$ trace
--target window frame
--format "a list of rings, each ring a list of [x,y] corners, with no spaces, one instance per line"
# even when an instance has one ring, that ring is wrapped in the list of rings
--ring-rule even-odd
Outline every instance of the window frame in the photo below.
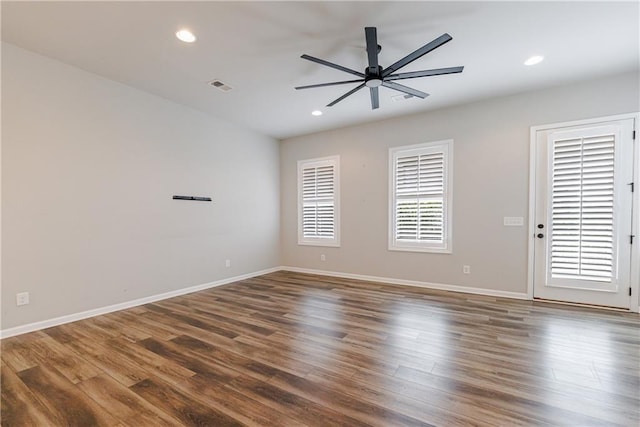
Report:
[[[340,247],[340,155],[335,155],[319,158],[298,160],[297,165],[297,183],[298,193],[297,197],[298,211],[298,245],[330,247]],[[315,237],[304,237],[303,230],[303,191],[302,187],[303,181],[303,171],[307,168],[328,166],[333,165],[333,174],[334,190],[333,194],[334,212],[334,233],[333,238]]]
[[[399,251],[433,253],[452,254],[453,235],[452,231],[453,213],[453,153],[454,143],[452,139],[389,148],[389,196],[388,205],[389,209],[388,238],[388,251]],[[398,157],[429,154],[441,151],[444,155],[443,214],[443,243],[436,243],[425,241],[399,241],[395,238],[396,234],[396,204],[398,199],[396,195],[396,166]]]

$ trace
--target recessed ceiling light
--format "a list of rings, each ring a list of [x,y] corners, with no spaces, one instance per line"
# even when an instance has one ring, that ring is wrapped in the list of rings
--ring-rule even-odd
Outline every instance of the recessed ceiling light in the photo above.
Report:
[[[535,65],[543,61],[544,59],[544,57],[540,55],[534,55],[527,59],[524,63],[524,65],[531,66],[531,65]]]
[[[311,114],[314,116],[320,116],[324,113],[323,112],[318,110],[314,110]]]
[[[189,43],[195,42],[196,38],[194,34],[188,30],[186,29],[182,29],[176,32],[176,37],[180,40],[184,42]]]

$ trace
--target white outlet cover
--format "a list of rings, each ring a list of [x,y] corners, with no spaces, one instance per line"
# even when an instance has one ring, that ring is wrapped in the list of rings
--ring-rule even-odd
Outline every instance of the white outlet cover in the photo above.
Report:
[[[23,292],[21,293],[17,293],[16,296],[16,302],[17,306],[28,305],[29,303],[29,293],[27,292]]]

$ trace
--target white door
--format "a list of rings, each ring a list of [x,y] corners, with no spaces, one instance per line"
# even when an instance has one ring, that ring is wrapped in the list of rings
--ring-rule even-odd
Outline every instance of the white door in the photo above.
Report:
[[[536,164],[534,283],[534,298],[625,308],[630,308],[633,177],[633,143],[634,118],[537,131],[535,136]]]

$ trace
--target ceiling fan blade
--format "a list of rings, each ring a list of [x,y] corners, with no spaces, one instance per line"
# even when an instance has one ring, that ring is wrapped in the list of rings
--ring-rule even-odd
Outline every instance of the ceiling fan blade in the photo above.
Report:
[[[327,107],[330,107],[336,104],[357,91],[365,87],[365,83],[362,83],[355,88],[346,93],[332,102],[327,105]]]
[[[445,33],[439,37],[434,40],[411,53],[388,67],[382,72],[382,76],[385,77],[389,75],[412,62],[418,59],[427,53],[437,48],[453,39],[449,34]]]
[[[371,87],[370,90],[371,100],[372,110],[379,108],[379,94],[378,87]]]
[[[413,78],[432,76],[441,75],[447,74],[458,73],[462,72],[464,68],[462,65],[457,67],[452,67],[419,71],[395,74],[385,77],[385,80],[397,80]]]
[[[362,82],[364,80],[360,79],[356,79],[358,80],[353,80],[334,82],[325,83],[317,84],[302,86],[295,87],[296,90],[303,89],[322,87],[337,85],[352,83]]]
[[[423,99],[430,95],[420,91],[400,84],[392,82],[387,81],[383,81],[382,86],[398,91],[418,97]]]
[[[366,44],[366,48],[368,56],[369,72],[378,74],[378,52],[377,33],[377,29],[374,27],[365,27]]]
[[[336,69],[364,78],[365,76],[364,74],[359,72],[327,61],[304,54],[300,57],[302,58],[323,65]]]

